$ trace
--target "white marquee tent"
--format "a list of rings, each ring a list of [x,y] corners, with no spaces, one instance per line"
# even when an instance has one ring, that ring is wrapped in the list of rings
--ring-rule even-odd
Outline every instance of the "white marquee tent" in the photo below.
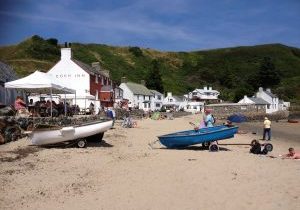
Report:
[[[35,72],[23,78],[9,82],[5,82],[5,88],[8,88],[21,89],[27,92],[33,93],[54,93],[58,94],[71,93],[75,93],[77,92],[73,89],[72,89],[65,87],[62,83],[51,76],[45,73],[39,71],[35,71]]]
[[[76,94],[76,90],[65,87],[62,83],[51,76],[45,73],[39,71],[35,71],[35,72],[23,78],[9,82],[5,82],[5,88],[21,89],[22,90],[26,92],[33,93],[47,93],[51,95],[51,97],[53,93],[58,94],[64,94],[69,93],[77,95]],[[52,114],[52,102],[51,104],[51,116]]]

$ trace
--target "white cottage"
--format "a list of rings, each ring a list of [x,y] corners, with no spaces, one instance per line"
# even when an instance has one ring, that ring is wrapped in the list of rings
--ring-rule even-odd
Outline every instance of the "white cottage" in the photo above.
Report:
[[[184,106],[184,111],[189,112],[196,113],[203,112],[204,110],[204,102],[190,101]]]
[[[143,109],[145,111],[150,111],[151,109],[151,103],[153,96],[153,95],[149,89],[145,86],[145,83],[142,79],[141,83],[143,84],[139,84],[131,82],[126,82],[126,78],[122,78],[122,82],[119,87],[123,90],[123,98],[128,100],[128,107],[131,108]]]
[[[247,97],[245,94],[244,98],[239,101],[238,104],[245,105],[255,105],[258,111],[259,110],[266,110],[268,105],[270,105],[269,103],[261,98],[253,97],[255,96],[251,97]],[[243,109],[242,105],[241,108]]]
[[[263,89],[264,88],[260,87],[258,92],[254,95],[256,96],[251,97],[243,96],[245,97],[238,102],[238,103],[243,104],[253,104],[262,106],[262,105],[266,106],[266,113],[272,113],[281,110],[286,110],[289,105],[288,101],[287,103],[286,101],[284,106],[284,102],[280,103],[279,99],[276,95],[272,93],[270,89],[263,90]]]
[[[163,102],[163,106],[168,109],[169,108],[171,108],[178,111],[178,110],[183,109],[184,109],[184,108],[187,104],[187,99],[183,96],[184,97],[177,96],[173,96],[171,92],[168,92],[166,97],[165,97]]]
[[[155,90],[150,90],[150,91],[153,95],[153,97],[151,101],[151,110],[160,110],[162,107],[164,99],[164,95],[161,93]]]
[[[188,98],[191,100],[196,101],[206,101],[217,102],[219,100],[218,97],[220,94],[220,92],[216,90],[213,90],[212,87],[203,86],[205,87],[202,89],[196,89],[188,94]]]
[[[267,106],[266,113],[271,113],[275,112],[279,110],[279,99],[276,95],[271,92],[271,89],[267,89],[264,91],[262,87],[260,87],[258,92],[256,93],[256,97],[264,100],[269,103]]]

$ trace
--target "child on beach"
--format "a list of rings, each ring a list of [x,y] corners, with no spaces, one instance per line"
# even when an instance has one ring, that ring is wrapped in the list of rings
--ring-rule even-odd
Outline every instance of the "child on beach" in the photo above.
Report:
[[[300,153],[296,153],[294,149],[295,148],[290,148],[288,149],[289,153],[282,155],[281,156],[282,159],[300,159]]]

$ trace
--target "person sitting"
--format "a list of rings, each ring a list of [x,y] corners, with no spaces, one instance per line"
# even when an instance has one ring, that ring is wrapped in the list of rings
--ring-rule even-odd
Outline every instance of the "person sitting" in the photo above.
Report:
[[[23,100],[21,96],[17,96],[15,101],[14,106],[17,111],[22,109],[26,109],[26,104]]]
[[[286,159],[300,159],[300,153],[296,153],[294,149],[295,148],[289,148],[288,151],[289,153],[282,155],[281,158]]]
[[[89,106],[89,111],[91,115],[94,115],[94,110],[95,112],[94,108],[94,104],[91,102]]]
[[[30,114],[26,107],[26,103],[24,102],[22,97],[21,96],[17,96],[14,104],[14,107],[17,112],[17,115],[22,117],[26,117],[30,115]]]
[[[227,120],[226,123],[222,124],[228,127],[234,127],[234,126],[230,120]]]

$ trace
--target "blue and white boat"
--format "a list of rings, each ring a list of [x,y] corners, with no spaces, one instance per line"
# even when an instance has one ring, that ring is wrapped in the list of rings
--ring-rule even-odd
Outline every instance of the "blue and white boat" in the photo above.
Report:
[[[225,139],[233,138],[235,133],[237,133],[239,127],[235,126],[230,127],[223,125],[218,125],[220,126],[208,127],[197,130],[190,130],[182,131],[164,135],[158,136],[160,143],[167,147],[168,148],[173,148],[186,147],[192,145],[199,144],[208,145],[212,142]]]

